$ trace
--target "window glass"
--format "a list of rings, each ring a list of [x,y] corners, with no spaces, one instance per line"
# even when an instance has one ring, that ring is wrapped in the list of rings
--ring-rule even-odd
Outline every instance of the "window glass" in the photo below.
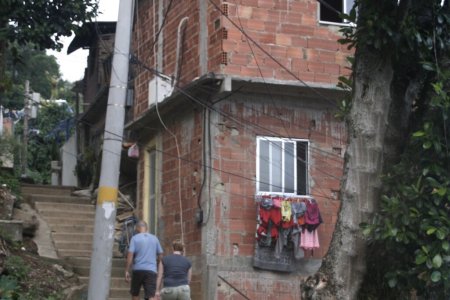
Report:
[[[322,0],[319,6],[319,13],[320,21],[326,22],[337,23],[347,23],[347,21],[342,19],[339,14],[342,13],[349,14],[354,4],[354,0]]]
[[[257,141],[258,145],[257,162],[258,169],[257,178],[257,189],[261,192],[286,193],[291,193],[307,195],[308,191],[308,142],[296,140],[280,138],[258,137]]]
[[[264,140],[260,140],[259,147],[260,152],[259,155],[259,190],[264,191],[270,191],[270,167],[269,146],[269,141]]]
[[[272,177],[271,184],[272,184],[271,189],[272,192],[283,192],[282,187],[282,178],[283,174],[282,161],[282,142],[271,142],[271,146],[272,158],[271,165],[272,169],[271,176]]]
[[[298,194],[305,195],[308,193],[307,178],[307,168],[308,164],[307,147],[307,143],[305,142],[300,142],[298,143],[297,144],[297,166],[298,164],[297,173],[297,186]]]
[[[294,193],[295,191],[295,169],[296,165],[295,158],[295,143],[285,143],[285,151],[284,170],[285,168],[284,176],[285,174],[284,183],[285,193]]]

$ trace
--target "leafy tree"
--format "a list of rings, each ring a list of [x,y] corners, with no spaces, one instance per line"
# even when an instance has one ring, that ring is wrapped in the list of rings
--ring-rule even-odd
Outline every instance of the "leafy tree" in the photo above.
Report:
[[[65,126],[69,124],[73,114],[72,109],[67,104],[61,105],[53,103],[46,103],[40,107],[37,119],[29,123],[32,129],[29,133],[28,148],[28,176],[32,178],[37,182],[46,184],[50,183],[51,175],[51,161],[60,159],[59,149],[68,137],[66,134]],[[21,122],[16,128],[17,133],[22,135],[23,129]]]
[[[356,21],[356,9],[343,18],[357,22],[357,27],[345,27],[343,42],[356,49],[352,79],[352,100],[344,106],[351,108],[347,116],[350,140],[346,155],[344,176],[341,193],[342,205],[330,249],[318,273],[303,283],[304,299],[356,299],[358,295],[362,299],[408,299],[413,292],[426,299],[448,299],[450,294],[449,283],[450,258],[449,245],[450,222],[449,209],[450,205],[449,126],[449,81],[450,10],[448,1],[428,0],[415,1],[405,0],[398,1],[390,0],[375,1],[361,0],[355,2],[359,14]],[[365,283],[360,291],[364,277]]]
[[[52,98],[52,90],[58,91],[59,77],[60,77],[59,66],[54,56],[49,56],[44,51],[35,49],[34,47],[28,45],[21,48],[13,55],[9,55],[6,64],[7,67],[6,76],[9,80],[8,87],[2,93],[0,90],[0,99],[3,106],[10,108],[21,109],[24,103],[23,97],[24,93],[24,84],[26,80],[30,80],[30,85],[33,91],[40,93],[43,98],[48,99]]]
[[[77,30],[82,23],[90,19],[96,15],[98,5],[96,0],[52,0],[54,1],[42,0],[23,1],[15,0],[1,1],[2,9],[0,15],[0,40],[5,40],[9,42],[16,42],[20,45],[26,45],[30,43],[41,49],[61,49],[63,45],[59,42],[60,36],[70,36],[72,32]]]
[[[37,49],[61,49],[63,44],[59,41],[62,36],[70,36],[73,31],[77,31],[83,23],[92,19],[97,14],[98,0],[52,0],[54,1],[42,0],[22,1],[16,0],[5,0],[0,2],[1,9],[0,14],[0,92],[4,92],[9,86],[11,79],[5,76],[6,62],[9,48],[11,56],[16,57],[19,48],[28,45],[32,45]]]

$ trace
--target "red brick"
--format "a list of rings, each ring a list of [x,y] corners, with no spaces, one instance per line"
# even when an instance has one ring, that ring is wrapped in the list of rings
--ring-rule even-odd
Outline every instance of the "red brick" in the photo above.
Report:
[[[307,47],[307,39],[303,37],[295,36],[293,36],[292,39],[292,46],[297,47],[303,47],[301,48]]]
[[[339,75],[340,73],[340,66],[337,64],[324,64],[324,69],[325,73],[332,75]]]
[[[263,8],[274,8],[275,6],[275,1],[271,0],[258,0],[258,7]]]
[[[281,32],[284,33],[293,34],[301,36],[313,36],[314,34],[314,28],[312,27],[299,25],[291,24],[282,24],[281,27]]]
[[[307,63],[308,69],[309,71],[317,73],[323,73],[324,71],[324,64],[319,62],[309,62]]]
[[[276,44],[279,45],[286,46],[290,46],[292,44],[292,40],[290,35],[284,34],[277,34],[276,37]]]
[[[336,41],[330,40],[313,38],[309,38],[307,47],[309,48],[316,49],[321,49],[333,51],[337,51],[339,49],[339,45]]]

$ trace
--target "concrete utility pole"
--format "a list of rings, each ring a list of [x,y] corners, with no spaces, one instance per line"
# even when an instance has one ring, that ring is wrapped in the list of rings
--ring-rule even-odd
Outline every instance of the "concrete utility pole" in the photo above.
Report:
[[[29,80],[26,80],[25,83],[24,105],[24,116],[23,137],[23,143],[22,164],[22,177],[26,177],[26,173],[28,162],[27,156],[28,140],[28,124],[30,112],[29,104],[30,90]]]
[[[127,91],[131,29],[133,0],[120,0],[118,21],[116,27],[114,54],[112,64],[111,80],[109,90],[108,103],[105,126],[100,180],[98,192],[93,243],[93,250],[91,258],[88,300],[107,300],[109,295],[114,237],[119,175],[125,112],[125,104]]]

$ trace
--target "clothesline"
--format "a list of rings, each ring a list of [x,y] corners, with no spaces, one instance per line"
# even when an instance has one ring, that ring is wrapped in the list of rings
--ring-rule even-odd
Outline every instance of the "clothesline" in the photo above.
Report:
[[[280,199],[285,201],[289,201],[294,202],[292,201],[300,202],[304,202],[305,200],[309,200],[310,202],[315,199],[312,196],[308,195],[300,195],[289,193],[280,194],[278,193],[262,192],[258,192],[255,196],[255,201],[258,203],[265,199]]]

